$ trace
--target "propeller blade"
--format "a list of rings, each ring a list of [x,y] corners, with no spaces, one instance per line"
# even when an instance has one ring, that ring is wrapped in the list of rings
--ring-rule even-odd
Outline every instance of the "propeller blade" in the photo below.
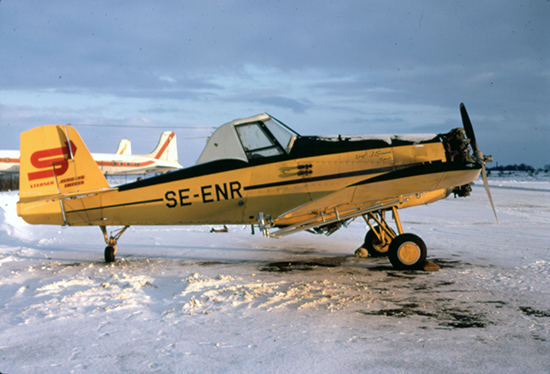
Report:
[[[470,143],[472,147],[474,154],[476,153],[478,149],[472,124],[466,109],[464,103],[460,103],[460,111],[462,119],[464,129],[466,133],[467,138],[470,139]]]
[[[475,160],[478,163],[484,165],[485,161],[482,152],[479,150],[475,136],[474,130],[468,114],[466,110],[465,106],[462,102],[460,105],[460,111],[462,119],[465,132],[467,137],[470,141],[470,143]]]
[[[499,223],[497,215],[488,184],[487,175],[485,165],[484,163],[482,166],[482,176],[485,189],[491,205],[497,224]]]
[[[467,137],[475,141],[475,135],[473,129],[473,127],[466,109],[464,103],[460,103],[460,111],[464,128],[466,133]]]
[[[476,162],[482,166],[482,175],[484,186],[492,208],[496,221],[498,224],[498,219],[495,208],[490,191],[487,178],[486,167],[485,168],[486,159],[478,148],[472,124],[466,109],[464,103],[460,103],[460,111],[465,132],[467,137],[470,141],[470,143]]]

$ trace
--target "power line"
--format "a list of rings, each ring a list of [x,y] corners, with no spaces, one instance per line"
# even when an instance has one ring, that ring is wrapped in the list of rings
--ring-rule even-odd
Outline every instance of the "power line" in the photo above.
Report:
[[[153,128],[157,129],[161,127],[157,126],[145,126],[123,125],[113,125],[93,124],[68,124],[72,126],[91,127],[116,127],[139,128]],[[211,130],[216,129],[216,127],[208,126],[162,126],[165,127],[173,128],[188,129],[204,129]]]

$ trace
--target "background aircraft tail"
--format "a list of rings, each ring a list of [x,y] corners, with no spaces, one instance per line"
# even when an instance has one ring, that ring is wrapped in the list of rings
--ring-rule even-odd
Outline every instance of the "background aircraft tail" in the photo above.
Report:
[[[170,131],[166,131],[162,133],[158,144],[154,151],[144,157],[153,158],[159,160],[173,162],[178,162],[178,155],[176,138],[176,134]]]
[[[109,185],[78,133],[75,129],[67,125],[49,125],[32,129],[21,134],[21,151],[18,214],[29,223],[54,224],[67,224],[62,207],[64,203],[59,201],[60,199],[82,195],[107,188]]]
[[[130,140],[126,139],[122,139],[119,144],[118,148],[116,152],[117,155],[131,155],[132,153],[131,144]]]

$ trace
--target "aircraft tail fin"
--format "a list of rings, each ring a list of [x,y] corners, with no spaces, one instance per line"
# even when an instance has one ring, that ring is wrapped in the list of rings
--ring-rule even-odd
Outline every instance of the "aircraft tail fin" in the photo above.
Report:
[[[154,151],[144,157],[153,158],[159,160],[173,162],[178,162],[178,155],[176,138],[176,134],[170,131],[166,131],[162,133],[158,144]]]
[[[76,130],[69,125],[49,125],[32,129],[21,134],[20,179],[19,195],[21,200],[46,197],[60,194],[81,192],[109,187],[108,183]]]
[[[59,198],[100,191],[109,187],[108,183],[76,130],[69,125],[49,125],[32,129],[21,134],[21,154],[18,214],[26,221],[30,223],[61,224],[67,223],[63,214]]]
[[[117,155],[131,155],[132,153],[131,144],[130,140],[126,139],[122,139],[119,144],[118,148],[116,152]]]

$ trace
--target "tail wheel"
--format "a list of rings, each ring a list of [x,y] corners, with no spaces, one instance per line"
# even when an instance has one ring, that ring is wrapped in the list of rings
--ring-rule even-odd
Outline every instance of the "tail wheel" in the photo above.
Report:
[[[388,227],[387,229],[391,232],[391,235],[381,229],[381,226],[377,226],[373,229],[369,230],[365,237],[365,241],[363,246],[368,252],[370,256],[375,257],[387,256],[390,245],[392,241],[396,236],[394,230]]]
[[[408,270],[417,270],[422,269],[425,262],[427,253],[426,246],[422,239],[416,235],[412,234],[402,234],[393,239],[389,247],[388,254],[389,259],[395,269]]]
[[[112,246],[107,246],[105,249],[105,262],[109,263],[115,261],[116,247]]]

